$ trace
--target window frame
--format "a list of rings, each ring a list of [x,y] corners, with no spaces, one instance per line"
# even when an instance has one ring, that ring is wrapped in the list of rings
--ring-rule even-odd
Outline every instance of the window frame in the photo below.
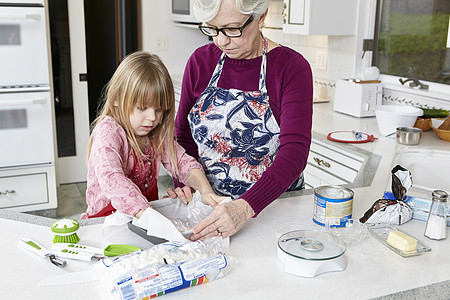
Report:
[[[379,80],[381,80],[384,88],[401,91],[412,94],[435,98],[450,102],[450,85],[428,81],[418,78],[422,83],[429,85],[429,90],[423,90],[412,88],[408,86],[403,86],[399,81],[400,78],[406,79],[406,76],[403,77],[385,74],[380,74]],[[373,2],[368,7],[368,21],[366,30],[373,41],[373,48],[378,47],[378,31],[377,26],[379,26],[378,21],[378,12],[381,8],[381,4],[383,0],[372,0]],[[376,51],[372,51],[371,55],[366,54],[360,58],[360,66],[372,66],[372,63],[376,54]],[[364,39],[363,35],[359,35],[358,38],[362,43]]]

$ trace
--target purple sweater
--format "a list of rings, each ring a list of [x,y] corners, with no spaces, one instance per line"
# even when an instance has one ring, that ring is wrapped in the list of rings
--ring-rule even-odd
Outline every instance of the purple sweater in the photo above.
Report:
[[[280,144],[278,153],[274,161],[257,182],[246,192],[239,197],[247,201],[257,215],[267,206],[285,192],[305,168],[309,151],[311,139],[313,91],[312,82],[312,72],[309,64],[301,54],[287,47],[281,46],[273,49],[267,53],[267,68],[266,81],[270,106],[280,127]],[[211,43],[197,49],[188,60],[183,77],[180,103],[175,122],[177,141],[186,151],[190,155],[198,159],[199,157],[196,144],[193,139],[188,121],[188,113],[207,86],[221,54],[221,50]],[[258,57],[250,60],[239,60],[226,58],[218,86],[227,89],[233,88],[243,90],[254,91],[258,90],[259,75],[262,57]]]

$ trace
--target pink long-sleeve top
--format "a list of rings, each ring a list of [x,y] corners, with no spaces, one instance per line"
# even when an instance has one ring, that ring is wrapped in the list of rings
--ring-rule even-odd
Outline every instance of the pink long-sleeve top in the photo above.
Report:
[[[107,116],[102,121],[97,124],[92,133],[93,137],[93,141],[88,164],[87,181],[86,200],[88,207],[86,213],[81,216],[82,219],[87,218],[87,214],[92,215],[96,214],[104,208],[110,203],[118,211],[133,216],[140,210],[144,210],[151,206],[136,184],[128,177],[133,169],[135,162],[133,150],[127,139],[124,129],[111,117]],[[185,150],[177,143],[175,142],[178,164],[178,179],[185,184],[187,183],[187,177],[190,171],[195,168],[203,170],[201,165],[192,157],[186,154]],[[154,162],[156,169],[156,173],[152,176],[158,177],[161,162],[170,173],[175,174],[170,164],[167,151],[165,149],[162,159],[155,157]]]
[[[301,54],[285,46],[281,46],[273,49],[267,53],[267,64],[266,81],[270,106],[277,122],[280,127],[280,143],[278,153],[274,161],[257,182],[246,192],[239,197],[247,201],[254,211],[256,215],[288,189],[306,166],[311,139],[313,97],[312,74],[310,65]],[[197,49],[188,60],[183,77],[180,103],[175,123],[177,140],[189,155],[199,159],[197,146],[193,139],[188,121],[188,113],[207,86],[222,52],[215,44],[211,43]],[[259,76],[262,56],[253,59],[241,60],[226,58],[218,86],[227,89],[235,88],[241,90],[258,90]]]

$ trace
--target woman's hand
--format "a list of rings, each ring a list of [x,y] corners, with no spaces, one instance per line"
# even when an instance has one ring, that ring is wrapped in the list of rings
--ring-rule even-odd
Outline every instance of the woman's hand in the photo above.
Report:
[[[232,235],[239,231],[250,218],[254,216],[254,211],[244,199],[240,199],[223,204],[215,206],[213,212],[193,228],[193,234],[189,237],[193,241],[203,238],[206,238],[220,235],[223,237],[227,237]]]
[[[170,188],[167,189],[167,193],[172,199],[179,198],[182,203],[187,204],[192,200],[192,189],[188,186],[183,186],[182,188],[178,187],[174,189]]]

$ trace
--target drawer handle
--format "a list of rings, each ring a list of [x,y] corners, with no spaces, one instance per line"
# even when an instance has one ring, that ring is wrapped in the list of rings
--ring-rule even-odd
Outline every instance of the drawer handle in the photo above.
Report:
[[[9,194],[14,194],[17,192],[14,190],[5,190],[4,192],[0,191],[0,196],[6,195]]]
[[[21,19],[25,20],[28,19],[35,20],[39,20],[41,17],[41,15],[37,14],[0,14],[0,19],[4,20],[13,19]]]
[[[314,161],[320,166],[327,167],[325,168],[330,168],[330,164],[327,162],[323,160],[316,157],[314,157]]]
[[[22,100],[8,100],[0,102],[0,106],[17,106],[32,105],[43,104],[48,100],[44,98],[42,99],[32,99],[26,100],[28,99]]]

